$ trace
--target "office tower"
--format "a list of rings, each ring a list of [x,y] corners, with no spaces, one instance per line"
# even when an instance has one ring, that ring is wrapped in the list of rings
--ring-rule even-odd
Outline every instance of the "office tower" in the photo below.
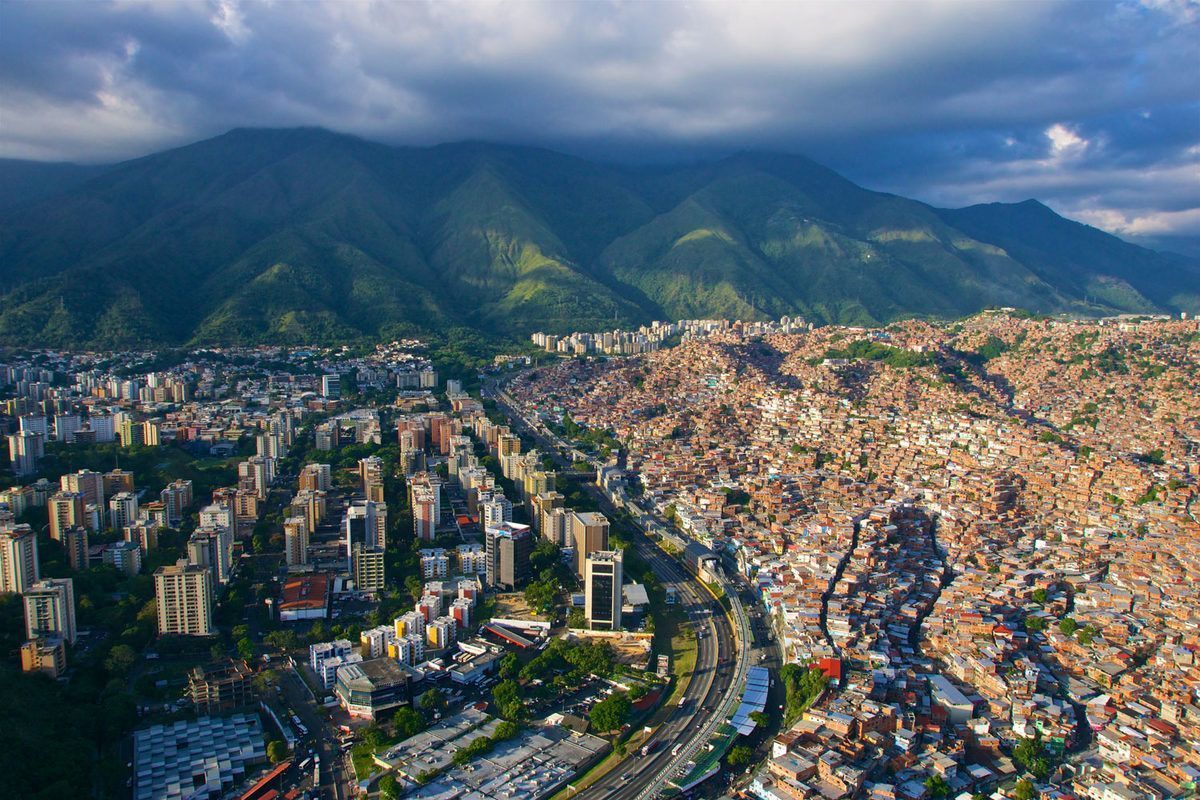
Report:
[[[361,487],[367,501],[384,502],[384,471],[382,459],[376,456],[372,456],[359,460],[359,467]]]
[[[75,435],[82,427],[82,418],[77,414],[69,413],[67,414],[58,414],[54,416],[55,439],[60,442],[71,443],[75,441]]]
[[[102,484],[104,496],[108,497],[121,492],[135,492],[134,479],[134,473],[129,471],[119,469],[115,469],[104,474],[102,478]]]
[[[139,522],[138,524],[126,526],[123,531],[125,541],[136,544],[144,555],[153,549],[157,548],[158,530],[155,526]]]
[[[301,566],[308,563],[309,528],[307,518],[303,516],[292,516],[284,520],[285,558],[287,566]]]
[[[512,503],[502,492],[496,492],[487,501],[481,501],[479,508],[480,524],[485,530],[490,527],[494,527],[504,522],[512,522]]]
[[[138,504],[137,495],[131,492],[118,492],[109,501],[109,516],[110,526],[115,529],[122,529],[136,523],[138,519]]]
[[[122,541],[106,545],[102,553],[103,563],[111,565],[126,576],[132,576],[140,573],[142,564],[142,550],[136,543],[128,541]]]
[[[39,580],[39,572],[37,536],[28,524],[14,525],[7,523],[0,530],[0,592],[9,593],[23,593]]]
[[[446,394],[462,394],[462,381],[458,379],[447,379],[446,384]]]
[[[360,543],[355,543],[351,554],[352,570],[356,588],[363,591],[377,591],[383,589],[385,585],[385,552],[382,548],[365,546]]]
[[[61,541],[64,548],[69,566],[74,570],[80,571],[85,570],[90,566],[89,559],[89,541],[88,532],[85,527],[76,525],[65,529],[62,533]]]
[[[331,468],[329,464],[311,463],[304,466],[299,476],[299,490],[304,490],[328,492],[331,487]]]
[[[585,563],[585,614],[590,629],[597,630],[619,630],[621,625],[623,566],[622,551],[597,551],[588,554]]]
[[[206,529],[200,528],[193,532],[187,543],[188,560],[190,564],[207,568],[212,572],[214,586],[227,584],[232,576],[232,533],[227,529]]]
[[[485,533],[487,564],[486,582],[489,586],[509,591],[514,590],[528,582],[531,574],[530,559],[533,548],[533,538],[528,526],[509,522],[495,528],[487,529]]]
[[[337,374],[322,375],[321,384],[321,395],[329,399],[339,399],[341,396],[341,376]]]
[[[413,512],[415,535],[419,541],[433,541],[436,537],[436,530],[441,518],[441,483],[437,476],[430,473],[419,473],[411,477],[409,482],[410,494],[410,502]]]
[[[73,526],[85,526],[85,499],[82,493],[75,491],[60,491],[48,498],[47,505],[49,520],[49,535],[51,539],[62,542],[64,531]]]
[[[14,474],[18,476],[24,476],[33,474],[37,472],[39,461],[44,453],[44,437],[40,434],[27,431],[20,431],[8,436],[9,454]]]
[[[181,560],[176,565],[160,567],[154,574],[158,619],[159,635],[183,635],[208,636],[216,633],[213,617],[213,588],[212,573],[205,567],[190,564]]]
[[[598,512],[574,512],[571,519],[571,539],[575,553],[575,572],[579,575],[583,576],[586,558],[589,553],[608,549],[609,523],[606,517]]]
[[[176,480],[164,488],[159,496],[163,504],[167,520],[167,527],[176,527],[181,523],[193,501],[191,480]]]
[[[45,638],[61,638],[74,645],[76,638],[75,602],[72,579],[68,578],[44,579],[32,585],[23,595],[23,600],[27,635],[26,639]]]

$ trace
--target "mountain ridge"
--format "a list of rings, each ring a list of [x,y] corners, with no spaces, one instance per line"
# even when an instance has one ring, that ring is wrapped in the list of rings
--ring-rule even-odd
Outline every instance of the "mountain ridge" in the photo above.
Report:
[[[1002,304],[1046,312],[1103,313],[1200,310],[1200,269],[1189,259],[1150,251],[1058,215],[1035,200],[944,210],[892,194],[870,191],[804,156],[747,152],[711,162],[641,168],[603,164],[537,147],[470,142],[400,148],[321,129],[244,129],[106,167],[43,165],[59,175],[48,194],[22,202],[0,195],[0,344],[72,347],[355,339],[460,326],[500,335],[607,328],[665,318],[799,314],[818,322],[879,323],[906,316],[954,317]],[[0,161],[0,183],[8,172],[21,172],[25,185],[36,185],[37,166]]]

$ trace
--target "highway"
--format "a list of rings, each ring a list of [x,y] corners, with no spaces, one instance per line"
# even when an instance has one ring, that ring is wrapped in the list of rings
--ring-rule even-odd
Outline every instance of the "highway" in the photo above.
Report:
[[[647,741],[652,750],[644,757],[635,749],[600,780],[573,796],[588,800],[649,800],[659,794],[670,780],[685,774],[692,759],[700,752],[718,726],[731,716],[740,698],[750,660],[750,649],[737,644],[753,642],[736,588],[728,588],[734,612],[728,616],[711,594],[675,559],[655,545],[638,526],[632,544],[664,587],[674,587],[681,605],[687,611],[697,633],[697,656],[692,678],[678,707]],[[517,431],[528,435],[565,469],[571,466],[564,454],[578,455],[569,445],[528,422],[500,388],[485,382],[484,394],[493,398]],[[588,485],[602,512],[615,519],[617,512],[610,499],[594,485]],[[730,617],[738,622],[736,637]]]

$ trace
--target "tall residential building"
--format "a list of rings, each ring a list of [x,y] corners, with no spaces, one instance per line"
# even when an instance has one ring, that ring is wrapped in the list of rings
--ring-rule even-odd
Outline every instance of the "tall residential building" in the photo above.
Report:
[[[127,414],[121,415],[117,427],[117,435],[122,447],[131,447],[135,445],[142,445],[144,442],[144,427],[141,423],[136,421]]]
[[[622,552],[618,551],[600,551],[589,553],[585,561],[585,614],[590,629],[597,630],[619,630],[621,625],[623,562]]]
[[[168,527],[177,527],[185,517],[187,509],[193,504],[192,481],[179,479],[164,487],[160,495],[166,514]]]
[[[159,635],[183,635],[206,636],[215,634],[216,630],[213,618],[213,588],[212,573],[205,567],[190,564],[181,560],[176,565],[160,567],[154,574],[158,619]]]
[[[541,518],[540,535],[562,547],[573,547],[571,522],[573,517],[573,511],[561,506],[544,509]]]
[[[365,547],[382,549],[386,547],[387,504],[368,501],[354,503],[347,510],[343,522],[343,529],[348,559],[352,554],[355,543]],[[348,566],[353,567],[352,563]]]
[[[480,502],[479,507],[480,524],[485,530],[490,527],[494,527],[504,522],[512,522],[512,502],[501,492],[493,492],[489,498]]]
[[[364,496],[368,501],[384,502],[384,469],[382,459],[377,456],[372,456],[359,460],[360,483]]]
[[[298,489],[305,490],[328,492],[331,487],[331,468],[329,464],[311,463],[305,465],[300,472]]]
[[[158,419],[147,420],[142,423],[142,443],[146,446],[152,446],[156,447],[161,445],[161,429],[162,421]]]
[[[605,516],[598,512],[574,512],[571,521],[571,539],[575,552],[575,570],[578,575],[583,576],[587,554],[608,549],[609,531],[609,522]]]
[[[528,526],[509,522],[485,531],[485,542],[487,565],[486,582],[488,586],[508,591],[514,590],[528,582],[531,576],[530,558],[534,547],[532,534]]]
[[[152,525],[141,523],[128,526],[123,529],[124,540],[136,544],[144,555],[153,549],[157,549],[158,528]]]
[[[285,558],[287,566],[301,566],[308,563],[309,528],[307,518],[303,516],[293,516],[285,519],[283,526],[285,541]]]
[[[54,418],[55,437],[58,442],[70,443],[74,442],[76,433],[82,428],[82,420],[79,414],[67,413],[69,414],[57,414]]]
[[[385,585],[385,552],[382,548],[365,546],[360,543],[354,543],[351,555],[351,567],[356,589],[363,591],[377,591],[383,589]]]
[[[438,477],[430,473],[418,473],[409,479],[410,497],[410,504],[413,512],[415,537],[421,541],[433,541],[436,537],[436,530],[441,518],[441,483]]]
[[[227,584],[232,576],[232,532],[228,529],[209,529],[199,528],[192,533],[187,544],[188,562],[193,565],[205,567],[212,572],[214,586]]]
[[[68,578],[45,579],[32,585],[23,595],[23,600],[27,635],[27,639],[59,637],[74,645],[76,638],[75,602],[72,579]]]
[[[39,570],[37,540],[36,534],[28,524],[11,526],[6,525],[0,529],[0,593],[24,593],[39,580]]]
[[[112,496],[109,501],[109,525],[115,529],[122,529],[136,523],[138,519],[138,499],[135,493],[122,491]]]
[[[39,414],[27,414],[19,416],[19,431],[38,434],[43,437],[43,441],[48,437],[49,431],[47,418],[43,415]]]
[[[253,492],[261,501],[266,499],[275,477],[275,459],[269,457],[256,455],[238,464],[239,487]]]
[[[8,436],[9,454],[13,472],[18,476],[24,476],[33,474],[37,472],[39,461],[44,454],[44,435],[28,431],[19,431]]]
[[[89,538],[87,528],[78,525],[67,528],[63,532],[61,541],[64,548],[69,566],[74,570],[79,571],[86,570],[89,566]]]
[[[142,551],[136,543],[129,541],[122,541],[109,544],[105,546],[102,555],[103,562],[112,566],[126,576],[132,576],[140,573],[142,564]]]
[[[51,639],[33,639],[22,644],[20,649],[21,667],[23,672],[43,672],[54,680],[66,670],[66,656],[64,640],[58,638]]]
[[[135,492],[134,477],[134,472],[119,469],[115,469],[103,474],[102,480],[104,496],[109,497],[120,492]]]
[[[51,539],[62,542],[65,531],[74,526],[85,526],[85,498],[82,493],[75,491],[60,491],[48,498],[47,505],[49,520],[49,535]]]
[[[291,507],[293,514],[302,515],[306,518],[308,526],[310,532],[315,531],[317,527],[325,518],[327,511],[327,496],[325,491],[301,490],[293,498]]]

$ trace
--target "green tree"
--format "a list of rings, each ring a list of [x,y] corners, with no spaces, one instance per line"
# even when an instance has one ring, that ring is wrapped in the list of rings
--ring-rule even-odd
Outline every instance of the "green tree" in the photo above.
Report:
[[[264,637],[264,641],[271,646],[284,650],[288,650],[296,648],[299,644],[297,634],[291,630],[277,630],[269,633]]]
[[[589,715],[589,719],[593,728],[602,733],[617,730],[623,725],[631,709],[631,704],[627,695],[622,692],[614,692],[613,694],[597,703],[592,709]]]
[[[287,758],[288,754],[288,748],[284,741],[276,739],[269,742],[267,746],[267,755],[272,764],[277,764]]]
[[[1033,783],[1026,779],[1020,779],[1017,783],[1013,791],[1013,800],[1034,800],[1035,796],[1035,788]]]
[[[397,800],[399,793],[397,778],[393,774],[388,773],[381,778],[378,783],[378,787],[380,796],[384,800]]]
[[[404,739],[414,736],[422,731],[426,725],[423,717],[410,707],[405,706],[398,709],[393,716],[392,720],[398,737]]]
[[[1094,626],[1088,624],[1078,630],[1076,634],[1076,638],[1079,643],[1086,646],[1092,644],[1098,631]]]
[[[236,644],[239,656],[243,659],[249,660],[255,657],[255,648],[253,642],[248,638],[244,637],[237,640]]]
[[[1044,631],[1047,625],[1046,621],[1043,617],[1031,615],[1025,617],[1024,623],[1026,630],[1033,633]]]
[[[499,664],[499,673],[501,678],[507,680],[516,678],[520,670],[520,661],[515,653],[509,652],[502,657]]]
[[[1038,588],[1033,591],[1032,598],[1035,603],[1043,604],[1047,601],[1048,595],[1047,591],[1043,588]]]
[[[125,675],[136,661],[137,653],[133,648],[125,644],[117,644],[109,652],[104,663],[106,670],[115,675]]]
[[[1078,630],[1079,626],[1076,620],[1071,617],[1065,617],[1059,621],[1058,628],[1061,633],[1067,636],[1071,636]]]
[[[567,623],[570,628],[583,629],[586,625],[586,616],[584,610],[579,608],[573,608],[568,612]]]
[[[940,775],[931,775],[924,780],[924,785],[933,800],[941,800],[949,796],[951,788],[947,782]]]
[[[447,706],[447,700],[444,693],[439,688],[431,688],[421,695],[418,702],[422,710],[431,713],[437,711],[444,711]]]
[[[496,685],[493,690],[493,701],[500,716],[506,719],[516,721],[522,719],[526,711],[518,684],[512,680],[504,680]]]
[[[750,712],[749,718],[759,726],[765,728],[769,725],[769,716],[765,713],[760,711]]]
[[[749,746],[743,745],[735,745],[728,753],[726,757],[726,762],[729,768],[735,770],[749,765],[753,759],[753,751]]]

